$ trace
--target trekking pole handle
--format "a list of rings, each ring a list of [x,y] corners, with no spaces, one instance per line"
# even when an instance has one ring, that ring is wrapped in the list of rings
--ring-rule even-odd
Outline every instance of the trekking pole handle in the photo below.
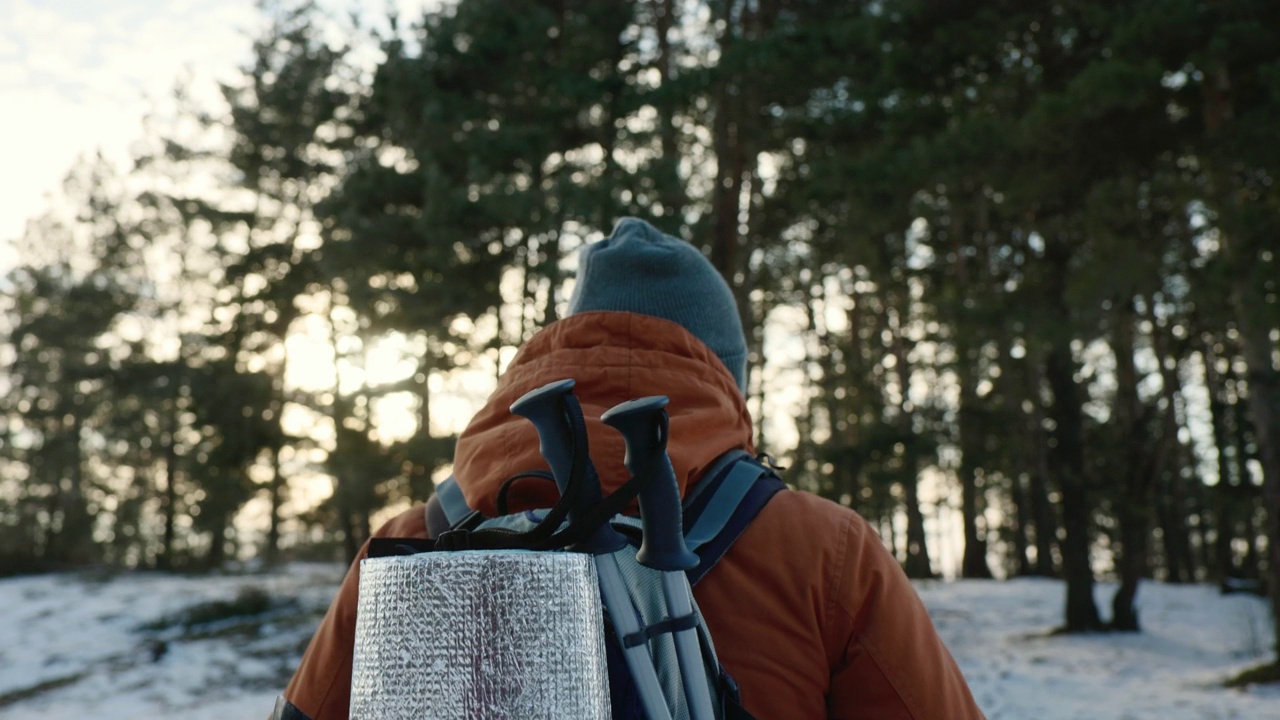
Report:
[[[581,446],[586,461],[584,467],[579,469],[581,486],[577,504],[568,510],[571,522],[582,516],[601,500],[602,494],[600,484],[586,449],[588,442],[584,427],[576,428],[569,418],[571,411],[581,418],[581,409],[573,392],[576,380],[569,378],[547,384],[523,395],[510,406],[510,412],[531,420],[539,436],[539,451],[550,467],[557,486],[562,496],[567,494],[572,475],[575,450]],[[596,530],[588,541],[572,548],[592,552],[614,552],[626,544],[626,539],[606,522]]]
[[[535,427],[540,441],[539,452],[547,462],[562,495],[566,492],[572,469],[574,438],[566,414],[564,405],[567,398],[572,396],[572,390],[576,383],[574,379],[564,379],[550,383],[524,394],[509,407],[512,413],[529,419]]]
[[[678,482],[666,451],[669,419],[665,409],[669,402],[667,396],[650,396],[621,403],[602,414],[601,421],[622,433],[626,449],[624,462],[632,476],[645,478],[646,484],[638,495],[644,539],[635,559],[645,566],[662,571],[683,571],[699,565],[699,558],[687,548],[683,533],[682,508]]]

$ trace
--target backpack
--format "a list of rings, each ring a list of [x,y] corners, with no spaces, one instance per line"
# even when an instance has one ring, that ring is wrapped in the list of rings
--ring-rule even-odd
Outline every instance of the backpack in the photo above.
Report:
[[[439,485],[424,511],[432,540],[376,538],[370,542],[369,558],[429,551],[508,548],[581,551],[594,555],[602,600],[613,719],[618,720],[751,720],[741,705],[737,686],[718,662],[709,632],[690,590],[720,560],[772,497],[786,487],[771,466],[739,449],[724,454],[709,467],[696,487],[682,500],[666,453],[667,399],[660,396],[628,401],[603,414],[602,420],[622,433],[627,444],[626,463],[633,479],[603,499],[587,450],[585,423],[569,379],[531,391],[512,405],[512,412],[531,419],[539,431],[540,450],[553,472],[536,470],[509,478],[498,495],[499,517],[487,518],[468,506],[453,476]],[[554,508],[506,513],[505,491],[517,480],[530,477],[556,482],[562,497]],[[623,512],[637,498],[642,512],[638,519]]]

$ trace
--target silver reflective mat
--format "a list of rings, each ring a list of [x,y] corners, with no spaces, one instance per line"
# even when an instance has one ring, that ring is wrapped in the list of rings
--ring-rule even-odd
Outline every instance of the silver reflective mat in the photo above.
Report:
[[[350,718],[364,720],[481,720],[563,718],[608,720],[610,712],[601,607],[592,557],[578,553],[465,551],[365,559],[361,564],[352,681]]]

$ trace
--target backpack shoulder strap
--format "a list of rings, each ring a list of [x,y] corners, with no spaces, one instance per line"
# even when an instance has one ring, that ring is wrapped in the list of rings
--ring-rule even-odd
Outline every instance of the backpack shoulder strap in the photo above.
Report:
[[[446,480],[437,485],[433,494],[427,501],[424,512],[429,535],[434,538],[456,526],[476,512],[469,506],[454,476],[450,475]]]
[[[703,476],[707,479],[698,485],[684,502],[683,515],[687,546],[702,558],[699,566],[688,571],[690,582],[695,583],[718,562],[773,496],[787,487],[774,471],[742,450],[733,450],[716,459]],[[455,478],[451,475],[438,485],[426,504],[425,513],[429,535],[434,538],[475,515],[475,511],[469,507]]]
[[[771,468],[742,451],[733,451],[717,461],[707,473],[707,479],[687,501],[684,510],[686,545],[700,557],[700,565],[688,571],[690,583],[695,583],[714,567],[776,493],[786,489],[786,485]]]
[[[726,452],[715,459],[701,475],[702,481],[696,484],[684,497],[682,503],[686,515],[701,502],[706,502],[702,499],[707,493],[709,488],[718,487],[719,482],[723,480],[723,475],[736,463],[740,460],[753,458],[746,450],[734,449]],[[685,522],[686,532],[690,523]]]

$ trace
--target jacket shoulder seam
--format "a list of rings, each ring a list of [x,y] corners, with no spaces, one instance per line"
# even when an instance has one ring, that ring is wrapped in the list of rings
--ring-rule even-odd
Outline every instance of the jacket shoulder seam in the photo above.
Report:
[[[884,662],[876,646],[866,640],[865,636],[856,635],[854,639],[855,643],[861,646],[886,679],[904,708],[913,720],[924,717],[918,712],[919,704],[914,694],[908,691],[904,691],[904,684],[899,679],[891,667]]]
[[[824,610],[823,627],[823,638],[832,638],[834,620],[840,608],[845,606],[845,600],[842,596],[842,589],[851,570],[849,566],[850,549],[853,543],[854,525],[853,516],[844,519],[844,531],[841,535],[841,543],[836,556],[835,566],[830,574],[829,581],[834,581],[830,586],[829,596]],[[840,645],[836,648],[825,648],[828,658],[839,655],[855,632],[851,622],[848,636],[836,640]]]

